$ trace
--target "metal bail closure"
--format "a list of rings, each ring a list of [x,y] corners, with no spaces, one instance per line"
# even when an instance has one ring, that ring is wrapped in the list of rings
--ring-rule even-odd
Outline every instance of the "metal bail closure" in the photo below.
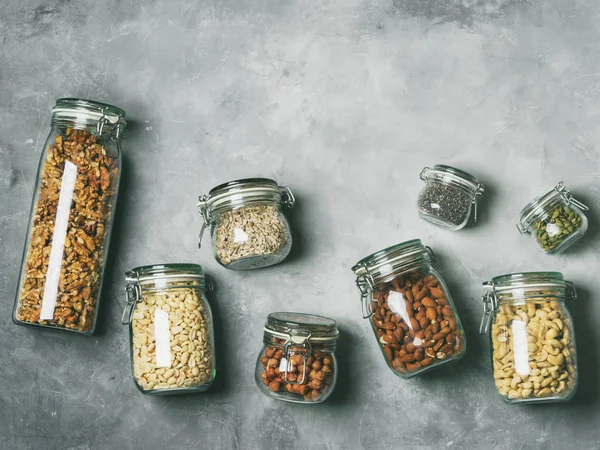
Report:
[[[358,289],[361,294],[361,305],[362,315],[363,319],[367,319],[371,317],[374,313],[374,311],[371,311],[369,298],[374,288],[374,283],[372,278],[369,274],[356,278],[356,285]]]
[[[427,181],[427,179],[428,175],[431,170],[431,168],[429,167],[424,167],[421,172],[419,178],[423,181]]]
[[[570,281],[566,281],[565,279],[566,288],[567,286],[567,291],[569,295],[571,300],[576,300],[577,298],[577,293],[574,284]]]
[[[122,318],[122,324],[125,325],[129,324],[131,322],[133,313],[135,306],[141,299],[141,290],[137,273],[132,272],[128,272],[126,275],[126,285],[125,289],[126,303],[123,313]]]
[[[473,216],[474,222],[478,222],[477,221],[478,203],[483,193],[484,189],[484,185],[480,184],[479,184],[472,202],[474,206]]]
[[[482,300],[484,309],[484,313],[481,321],[479,333],[484,334],[488,332],[492,317],[492,313],[496,311],[498,306],[496,297],[493,286],[491,282],[484,283],[484,287],[491,288],[492,290],[491,292],[487,292],[482,296]]]
[[[104,107],[102,110],[102,115],[97,124],[97,135],[101,137],[105,124],[109,123],[113,125],[117,124],[119,120],[119,117],[106,114]],[[120,132],[120,126],[117,126],[117,130],[116,135],[118,139]]]
[[[555,188],[555,189],[563,198],[568,204],[573,204],[583,211],[587,211],[590,209],[586,205],[574,198],[569,190],[565,187],[563,182],[561,180]]]
[[[303,330],[290,330],[290,336],[284,345],[285,372],[284,379],[286,383],[293,384],[303,384],[307,377],[307,361],[312,353],[312,347],[309,341],[311,334],[309,331]],[[292,359],[296,354],[302,358],[302,374],[300,379],[299,364],[296,364],[297,372],[296,380],[290,380],[288,374],[292,373],[293,367],[293,363]]]
[[[199,238],[198,247],[201,248],[201,244],[204,232],[207,227],[210,223],[210,215],[208,211],[208,207],[207,202],[209,198],[206,194],[199,197],[199,201],[197,205],[199,209],[200,214],[203,219],[203,223],[199,234]]]
[[[292,192],[290,188],[286,186],[280,186],[280,191],[282,199],[282,204],[288,208],[292,208],[295,204],[295,197]]]

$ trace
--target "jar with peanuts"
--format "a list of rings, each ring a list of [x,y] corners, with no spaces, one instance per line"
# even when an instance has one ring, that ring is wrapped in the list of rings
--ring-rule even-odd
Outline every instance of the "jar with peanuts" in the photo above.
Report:
[[[550,255],[562,252],[581,238],[588,229],[588,221],[583,211],[588,211],[588,207],[573,197],[561,181],[556,187],[537,197],[521,210],[517,228],[521,234],[531,234],[540,248]]]
[[[208,194],[200,197],[198,206],[204,222],[200,234],[200,243],[206,227],[210,227],[213,252],[217,261],[226,268],[240,270],[262,268],[282,262],[289,254],[292,244],[292,239],[289,224],[283,213],[283,208],[294,207],[295,199],[289,188],[280,186],[273,180],[264,178],[252,178],[233,181],[214,187]]]
[[[578,376],[573,322],[565,301],[576,298],[576,292],[572,283],[564,280],[562,273],[550,272],[533,272],[529,273],[515,273],[496,277],[484,284],[486,291],[483,297],[484,311],[480,332],[484,334],[489,332],[494,383],[498,392],[507,403],[554,402],[568,401],[575,394]]]
[[[103,275],[107,257],[121,170],[121,138],[126,124],[124,111],[114,106],[93,101],[71,98],[58,99],[52,111],[51,128],[43,148],[35,186],[13,317],[15,324],[39,326],[91,335],[95,329]]]
[[[448,288],[440,274],[431,265],[436,259],[431,249],[423,245],[418,238],[388,248],[373,254],[359,261],[352,269],[357,277],[356,284],[361,294],[362,312],[363,318],[368,319],[372,327],[380,349],[389,367],[397,375],[403,378],[409,378],[451,361],[457,360],[464,355],[466,347],[466,337]]]
[[[216,375],[212,316],[206,293],[210,286],[200,266],[193,264],[167,264],[138,267],[126,273],[126,303],[122,320],[123,324],[129,325],[133,376],[138,389],[144,394],[174,394],[205,391],[212,383]]]
[[[259,354],[256,366],[255,378],[259,389],[266,395],[279,400],[297,403],[320,403],[327,399],[335,388],[337,377],[337,365],[334,353],[339,333],[336,320],[315,315],[287,312],[276,312],[269,315],[264,328],[264,346]]]

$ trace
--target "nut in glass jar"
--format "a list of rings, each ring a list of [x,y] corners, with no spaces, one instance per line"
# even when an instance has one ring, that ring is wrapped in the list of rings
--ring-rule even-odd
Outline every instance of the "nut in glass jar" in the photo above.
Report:
[[[132,367],[134,379],[141,392],[148,394],[172,394],[204,391],[210,386],[215,376],[215,364],[213,330],[211,310],[205,296],[207,286],[206,279],[200,266],[191,264],[169,264],[141,267],[136,268],[126,274],[127,288],[126,286],[127,302],[123,315],[123,324],[129,324],[130,332]]]
[[[389,367],[400,377],[409,378],[447,362],[459,359],[463,356],[466,348],[466,337],[448,289],[442,278],[433,268],[431,264],[435,259],[432,251],[417,239],[399,244],[376,253],[358,262],[352,269],[357,276],[357,286],[360,292],[363,306],[363,318],[369,319],[381,351]]]
[[[265,267],[276,264],[284,260],[290,252],[292,240],[288,222],[282,212],[283,207],[292,208],[296,200],[288,187],[280,187],[274,180],[258,178],[233,181],[213,188],[208,195],[200,196],[199,208],[204,221],[200,234],[200,242],[205,228],[210,226],[213,251],[217,261],[226,268],[242,270]]]
[[[278,400],[297,403],[319,403],[327,399],[334,390],[337,378],[337,363],[334,353],[337,340],[339,334],[336,321],[321,316],[297,313],[280,312],[269,314],[264,330],[264,346],[258,356],[255,375],[257,385],[263,393]]]
[[[489,332],[494,382],[498,392],[508,403],[568,401],[575,394],[578,376],[574,333],[572,319],[566,307],[565,301],[576,296],[572,283],[565,281],[560,273],[545,272],[511,274],[495,277],[492,281],[484,283],[486,290],[484,297],[484,315],[481,327],[481,334]]]

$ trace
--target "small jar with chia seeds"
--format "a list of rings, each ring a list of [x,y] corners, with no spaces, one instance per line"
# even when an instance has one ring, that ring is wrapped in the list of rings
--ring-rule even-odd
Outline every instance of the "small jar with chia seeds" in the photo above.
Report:
[[[442,228],[454,231],[461,229],[467,224],[473,211],[473,220],[477,222],[477,203],[485,189],[485,185],[481,183],[473,176],[468,173],[450,166],[442,165],[436,165],[432,168],[426,166],[421,172],[420,177],[426,184],[419,194],[418,199],[419,214],[421,218]]]
[[[583,212],[590,209],[585,205],[574,198],[561,181],[557,186],[534,199],[521,210],[517,228],[521,234],[530,234],[534,237],[540,248],[548,254],[558,254],[570,246],[584,235],[588,227],[588,221]]]

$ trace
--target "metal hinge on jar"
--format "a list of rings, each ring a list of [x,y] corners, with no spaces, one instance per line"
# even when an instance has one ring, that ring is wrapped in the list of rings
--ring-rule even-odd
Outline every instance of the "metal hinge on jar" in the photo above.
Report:
[[[131,322],[135,306],[141,299],[141,287],[139,281],[139,275],[134,272],[128,272],[126,275],[126,284],[125,288],[126,304],[123,312],[122,319],[122,324],[125,325],[129,324]]]
[[[491,323],[492,317],[492,313],[498,312],[498,303],[496,295],[494,288],[494,284],[491,282],[485,282],[483,287],[490,289],[490,291],[486,292],[482,297],[484,312],[480,326],[479,334],[484,334],[488,332]]]
[[[102,115],[97,123],[97,136],[101,136],[106,125],[107,124],[116,125],[115,130],[115,139],[119,139],[121,131],[120,117],[119,116],[107,114],[103,108],[102,110]]]
[[[202,240],[206,227],[210,225],[211,220],[211,216],[208,205],[209,195],[203,195],[199,197],[198,207],[201,217],[202,215],[203,222],[202,226],[200,230],[199,237],[198,247],[201,248],[201,244]]]
[[[306,380],[307,376],[307,361],[312,353],[312,347],[309,340],[311,336],[310,332],[303,330],[291,330],[288,339],[284,345],[284,353],[282,363],[286,365],[284,379],[286,383],[293,384],[303,384]],[[302,378],[299,377],[299,369],[296,380],[289,380],[288,375],[292,368],[292,363],[291,358],[296,355],[298,355],[303,359]]]
[[[565,187],[563,182],[561,180],[554,189],[558,192],[568,205],[572,204],[576,206],[580,209],[584,211],[588,211],[590,209],[586,205],[574,198],[569,190]]]
[[[361,305],[362,315],[363,319],[368,319],[375,313],[370,310],[370,298],[374,289],[374,281],[371,275],[367,274],[356,278],[356,285],[361,295]]]

